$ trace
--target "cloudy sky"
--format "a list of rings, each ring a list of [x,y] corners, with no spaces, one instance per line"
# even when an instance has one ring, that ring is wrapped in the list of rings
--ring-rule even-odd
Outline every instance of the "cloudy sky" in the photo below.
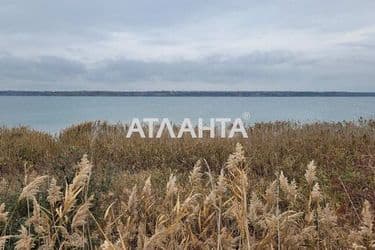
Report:
[[[132,0],[103,1],[99,0],[67,0],[61,1],[43,0],[0,0],[0,90],[204,90],[314,90],[375,91],[375,0],[354,1],[338,0],[325,1],[321,0],[230,1],[226,0]]]

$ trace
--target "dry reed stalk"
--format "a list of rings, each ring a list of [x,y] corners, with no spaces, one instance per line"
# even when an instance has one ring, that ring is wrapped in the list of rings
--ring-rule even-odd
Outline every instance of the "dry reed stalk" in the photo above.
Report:
[[[75,230],[87,224],[89,216],[89,211],[92,205],[93,196],[92,196],[86,200],[77,210],[75,214],[72,219],[71,226],[72,229]]]
[[[8,212],[5,211],[5,205],[3,202],[0,206],[0,222],[6,222],[8,218]]]

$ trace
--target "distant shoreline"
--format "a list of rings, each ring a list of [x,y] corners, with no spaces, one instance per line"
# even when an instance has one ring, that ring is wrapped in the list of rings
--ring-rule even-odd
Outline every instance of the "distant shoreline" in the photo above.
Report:
[[[356,92],[334,91],[321,92],[311,91],[14,91],[11,90],[7,91],[0,91],[0,96],[97,96],[120,97],[142,96],[147,97],[375,97],[375,92]]]

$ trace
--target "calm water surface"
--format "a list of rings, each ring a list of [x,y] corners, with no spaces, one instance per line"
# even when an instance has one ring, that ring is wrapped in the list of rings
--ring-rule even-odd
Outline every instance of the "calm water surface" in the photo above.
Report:
[[[151,117],[159,118],[166,117],[175,122],[181,122],[183,118],[189,117],[193,120],[199,117],[206,118],[211,118],[227,117],[231,118],[240,117],[246,120],[248,117],[247,113],[251,113],[247,123],[251,124],[255,122],[264,121],[286,120],[303,122],[357,120],[361,117],[366,118],[375,118],[375,97],[369,97],[45,97],[24,97],[0,96],[0,126],[14,126],[25,125],[52,133],[56,133],[70,125],[89,120],[104,120],[112,122],[127,122],[136,117],[140,118]]]

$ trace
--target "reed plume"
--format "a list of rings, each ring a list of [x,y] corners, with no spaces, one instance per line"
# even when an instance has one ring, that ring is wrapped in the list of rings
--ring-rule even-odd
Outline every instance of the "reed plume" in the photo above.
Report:
[[[26,199],[32,199],[36,196],[40,189],[40,187],[48,176],[41,176],[37,177],[26,186],[23,189],[19,197],[19,200]]]

